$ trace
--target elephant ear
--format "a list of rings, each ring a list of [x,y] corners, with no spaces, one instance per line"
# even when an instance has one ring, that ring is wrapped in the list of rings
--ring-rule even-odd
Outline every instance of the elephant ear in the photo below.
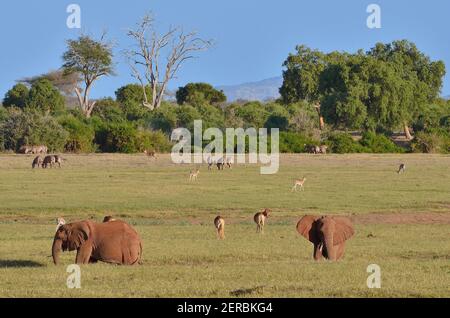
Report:
[[[309,215],[305,216],[299,221],[297,225],[297,232],[308,240],[313,243],[319,242],[319,238],[315,227],[314,224],[319,218],[319,217]]]
[[[353,225],[350,219],[349,219],[345,217],[334,217],[335,225],[335,232],[333,237],[334,245],[338,245],[342,243],[351,238],[354,234],[355,233]]]
[[[69,246],[69,250],[71,251],[76,250],[85,242],[89,239],[90,233],[90,229],[87,223],[88,222],[79,222],[81,223],[73,224],[68,238]]]

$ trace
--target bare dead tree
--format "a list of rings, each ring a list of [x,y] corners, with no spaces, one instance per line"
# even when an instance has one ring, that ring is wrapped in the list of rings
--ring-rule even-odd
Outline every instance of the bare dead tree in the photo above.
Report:
[[[209,40],[204,40],[198,37],[196,32],[185,33],[180,27],[170,27],[166,33],[158,34],[154,27],[154,20],[150,15],[146,15],[138,25],[136,29],[128,31],[128,36],[133,39],[136,45],[134,49],[128,50],[125,53],[131,69],[132,76],[139,82],[142,87],[143,93],[143,105],[151,110],[159,108],[163,100],[169,82],[176,77],[178,71],[184,62],[195,57],[195,52],[202,51],[208,49],[213,43]],[[145,91],[146,87],[150,87],[152,94],[152,100],[150,101]],[[161,55],[165,55],[165,61],[162,61]]]

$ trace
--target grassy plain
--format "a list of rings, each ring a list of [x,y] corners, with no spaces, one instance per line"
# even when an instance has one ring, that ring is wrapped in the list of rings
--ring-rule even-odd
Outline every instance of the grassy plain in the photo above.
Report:
[[[0,160],[0,297],[395,297],[450,297],[450,157],[437,155],[348,155],[337,156],[285,155],[281,158],[280,173],[269,176],[260,175],[258,166],[244,165],[220,172],[202,167],[198,182],[189,183],[189,171],[196,166],[171,164],[169,156],[162,156],[155,161],[140,155],[67,155],[63,169],[31,170],[31,156],[1,155]],[[53,266],[50,255],[56,217],[62,216],[69,221],[91,218],[100,221],[104,215],[113,215],[132,223],[142,236],[144,247],[144,265],[135,267],[120,267],[100,264],[82,267],[82,289],[70,291],[66,286],[66,266],[73,262],[75,254],[64,253],[61,266]],[[307,214],[346,214],[354,220],[357,233],[348,243],[346,257],[339,263],[312,262],[312,245],[295,233],[295,224],[301,216]],[[266,206],[274,211],[263,236],[258,236],[252,223],[253,214]],[[374,263],[380,265],[382,272],[382,289],[367,289],[367,266]],[[216,241],[212,220],[219,213],[227,219],[226,241]],[[293,178],[308,177],[304,192],[291,193]],[[396,170],[401,161],[407,164],[407,174],[397,175]]]

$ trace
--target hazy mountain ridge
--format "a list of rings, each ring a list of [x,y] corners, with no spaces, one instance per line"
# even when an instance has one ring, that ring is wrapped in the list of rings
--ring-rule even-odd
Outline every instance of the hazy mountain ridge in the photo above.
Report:
[[[280,76],[254,82],[250,82],[236,85],[229,85],[217,86],[216,88],[223,91],[227,97],[227,101],[232,102],[238,100],[253,100],[262,101],[270,99],[276,99],[280,97],[279,90],[283,82],[283,78]]]

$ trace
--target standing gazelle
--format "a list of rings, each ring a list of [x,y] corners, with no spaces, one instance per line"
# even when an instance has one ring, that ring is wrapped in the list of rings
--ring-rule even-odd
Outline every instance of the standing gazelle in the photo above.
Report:
[[[197,181],[199,173],[200,173],[200,170],[198,169],[195,171],[190,171],[190,178],[189,176],[190,181]]]
[[[304,176],[303,179],[298,179],[294,181],[294,185],[292,189],[292,193],[293,191],[297,191],[297,189],[299,186],[301,190],[304,191],[304,185],[307,179]]]
[[[264,229],[265,223],[268,217],[269,217],[270,211],[269,209],[265,209],[264,211],[258,213],[254,216],[254,220],[257,225],[257,229],[256,232],[259,233],[264,233]]]
[[[214,221],[214,224],[216,228],[217,232],[218,239],[222,240],[225,239],[225,221],[221,216],[217,216]]]

